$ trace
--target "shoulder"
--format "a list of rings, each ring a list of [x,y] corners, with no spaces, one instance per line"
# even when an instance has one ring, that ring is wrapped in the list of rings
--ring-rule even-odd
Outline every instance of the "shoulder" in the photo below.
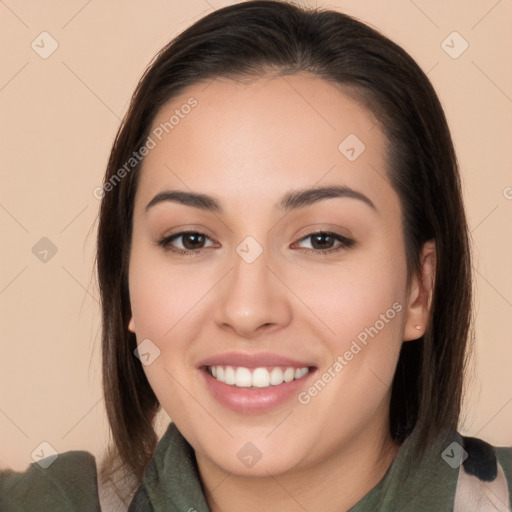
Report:
[[[507,512],[512,509],[512,447],[496,447],[481,439],[462,435],[463,449],[455,499],[455,512],[472,510],[487,511],[502,511]]]
[[[98,493],[97,474],[94,456],[86,451],[69,451],[32,463],[25,472],[16,472],[9,470],[0,471],[0,510],[6,510],[14,512],[35,511],[42,512],[46,511],[57,512],[100,512]]]
[[[495,448],[497,456],[498,462],[504,469],[505,473],[508,477],[508,481],[512,483],[512,446],[508,447],[497,447]],[[511,490],[512,492],[512,485]]]

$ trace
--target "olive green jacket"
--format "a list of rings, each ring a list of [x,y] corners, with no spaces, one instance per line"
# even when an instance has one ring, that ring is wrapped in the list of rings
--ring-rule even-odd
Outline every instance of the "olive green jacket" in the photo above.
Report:
[[[512,448],[496,448],[478,439],[462,436],[455,431],[442,435],[433,443],[423,459],[412,466],[412,471],[407,471],[407,462],[417,441],[414,431],[402,445],[395,460],[382,480],[359,501],[349,512],[469,512],[512,511],[512,450]],[[95,461],[91,454],[81,451],[71,451],[60,454],[46,469],[43,460],[32,464],[24,473],[5,471],[0,473],[0,512],[100,512]],[[129,512],[209,512],[199,478],[194,451],[172,422],[159,443],[145,472],[143,480],[130,505]]]

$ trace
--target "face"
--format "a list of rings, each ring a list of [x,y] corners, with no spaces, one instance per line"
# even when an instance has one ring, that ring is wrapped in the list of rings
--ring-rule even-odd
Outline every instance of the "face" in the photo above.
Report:
[[[160,110],[152,128],[153,147],[144,159],[135,202],[129,281],[132,316],[129,326],[149,354],[143,369],[161,405],[195,449],[198,462],[241,475],[273,475],[302,469],[354,449],[358,439],[379,439],[386,435],[390,389],[402,341],[420,336],[414,325],[424,325],[424,311],[417,306],[416,280],[408,290],[400,202],[387,177],[385,160],[386,140],[371,114],[335,85],[306,74],[278,78],[266,77],[240,83],[222,79],[193,86]]]

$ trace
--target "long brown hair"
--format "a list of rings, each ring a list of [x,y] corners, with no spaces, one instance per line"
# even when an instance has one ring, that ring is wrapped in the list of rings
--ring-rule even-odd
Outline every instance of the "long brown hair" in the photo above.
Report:
[[[471,269],[467,227],[455,152],[443,110],[431,83],[416,63],[402,48],[360,21],[339,12],[302,8],[280,1],[249,1],[217,10],[196,22],[160,51],[141,78],[115,140],[106,171],[100,214],[97,253],[97,265],[103,316],[102,333],[103,381],[106,408],[112,436],[112,452],[138,483],[158,441],[153,426],[159,403],[134,352],[137,340],[127,327],[131,312],[127,280],[134,200],[140,167],[140,162],[124,173],[118,172],[145,143],[153,121],[160,108],[188,86],[220,76],[234,78],[258,76],[271,72],[281,75],[308,72],[344,87],[373,112],[388,140],[388,176],[401,201],[409,280],[420,268],[419,254],[423,243],[434,238],[436,242],[436,270],[430,317],[426,332],[420,340],[403,344],[393,384],[390,411],[391,436],[400,443],[417,425],[421,440],[418,456],[423,452],[432,438],[443,428],[456,429],[461,408],[466,347],[471,324]]]

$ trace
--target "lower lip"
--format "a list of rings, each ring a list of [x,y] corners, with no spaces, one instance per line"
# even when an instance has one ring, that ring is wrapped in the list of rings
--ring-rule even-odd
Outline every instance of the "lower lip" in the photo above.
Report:
[[[309,373],[302,378],[278,385],[272,385],[266,388],[242,387],[238,387],[220,382],[211,376],[204,368],[200,370],[206,383],[206,386],[217,401],[226,407],[236,412],[245,413],[260,413],[283,404],[299,394],[305,387],[306,380],[316,371],[312,368]]]

